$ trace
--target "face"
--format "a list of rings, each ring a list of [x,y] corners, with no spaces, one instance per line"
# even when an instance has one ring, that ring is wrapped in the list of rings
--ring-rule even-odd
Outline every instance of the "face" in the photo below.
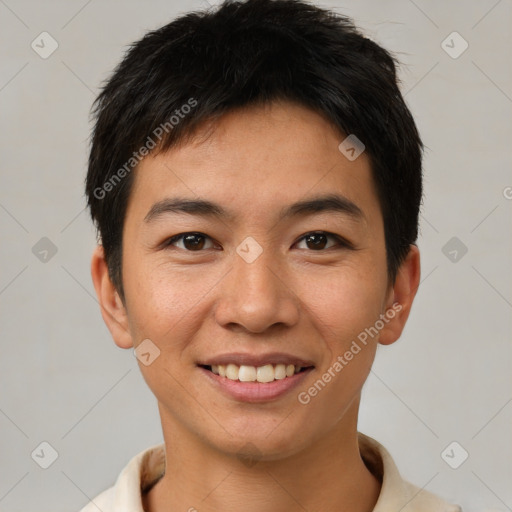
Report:
[[[315,112],[290,103],[276,103],[267,108],[255,107],[225,115],[212,133],[162,154],[147,157],[137,168],[124,225],[123,240],[123,276],[126,304],[111,312],[118,322],[104,316],[118,346],[143,348],[148,365],[138,362],[145,380],[158,400],[163,425],[178,424],[211,446],[226,453],[238,453],[251,443],[270,460],[305,449],[346,423],[355,423],[361,388],[369,372],[379,338],[391,343],[398,337],[407,315],[392,306],[400,290],[388,284],[383,219],[372,179],[369,160],[364,152],[352,162],[337,148],[345,137]],[[265,382],[251,382],[255,373]],[[96,276],[97,291],[101,295],[100,279]]]

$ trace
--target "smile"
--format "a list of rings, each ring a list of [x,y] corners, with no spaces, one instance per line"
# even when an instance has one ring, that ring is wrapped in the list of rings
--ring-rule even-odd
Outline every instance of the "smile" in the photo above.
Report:
[[[202,365],[202,367],[221,377],[234,381],[245,382],[269,383],[278,380],[282,380],[293,376],[310,368],[291,364],[268,364],[258,367],[247,365],[237,365],[233,363],[225,365]]]

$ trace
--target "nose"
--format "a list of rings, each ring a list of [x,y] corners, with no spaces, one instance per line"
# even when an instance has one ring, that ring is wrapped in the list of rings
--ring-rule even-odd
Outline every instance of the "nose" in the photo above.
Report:
[[[226,275],[219,290],[219,299],[216,306],[215,315],[217,323],[225,328],[236,329],[253,333],[259,333],[266,332],[270,329],[279,329],[295,325],[299,319],[299,300],[286,279],[286,273],[272,259],[270,254],[265,251],[254,261],[247,262],[236,253],[233,258],[234,262],[232,270]]]

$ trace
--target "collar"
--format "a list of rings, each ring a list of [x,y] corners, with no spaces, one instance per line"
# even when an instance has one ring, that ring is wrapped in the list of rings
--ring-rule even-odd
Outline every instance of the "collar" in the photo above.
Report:
[[[435,495],[408,482],[402,478],[390,454],[382,445],[372,438],[358,431],[358,438],[361,456],[365,464],[381,483],[381,491],[373,512],[461,512],[461,508],[456,505],[451,505]],[[96,506],[103,505],[102,510],[110,512],[144,512],[142,505],[142,495],[150,489],[165,473],[165,444],[161,443],[150,447],[132,458],[120,474],[114,486],[103,493],[95,501]],[[89,512],[86,508],[81,512]]]

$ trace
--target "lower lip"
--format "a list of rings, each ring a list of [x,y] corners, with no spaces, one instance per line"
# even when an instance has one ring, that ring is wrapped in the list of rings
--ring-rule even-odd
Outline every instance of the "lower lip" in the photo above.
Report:
[[[224,393],[230,397],[240,401],[253,403],[270,401],[279,398],[292,390],[300,384],[313,369],[313,368],[297,373],[292,376],[266,383],[252,382],[243,382],[232,380],[218,375],[200,366],[199,370],[216,386]]]

